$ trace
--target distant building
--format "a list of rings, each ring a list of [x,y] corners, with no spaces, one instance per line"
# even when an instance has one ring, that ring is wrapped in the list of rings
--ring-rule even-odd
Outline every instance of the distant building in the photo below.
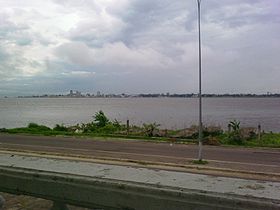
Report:
[[[73,97],[83,97],[82,93],[79,91],[75,91],[75,92],[72,90],[70,90],[70,93],[66,96]]]
[[[71,97],[75,94],[73,94],[73,90],[70,90],[70,92],[69,96]]]
[[[82,95],[80,91],[76,91],[75,97],[76,96],[77,97],[81,97]]]

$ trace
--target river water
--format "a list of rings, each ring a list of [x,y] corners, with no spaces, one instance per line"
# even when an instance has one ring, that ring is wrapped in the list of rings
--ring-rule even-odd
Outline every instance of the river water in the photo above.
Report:
[[[91,121],[95,111],[103,110],[110,119],[116,119],[123,122],[129,119],[131,124],[135,124],[140,125],[144,123],[150,123],[155,122],[160,123],[162,128],[166,128],[177,129],[190,126],[197,123],[198,117],[198,98],[4,98],[0,100],[0,128],[8,128],[24,126],[31,122],[42,124],[53,127],[56,124],[72,125],[78,123]],[[203,98],[203,123],[209,125],[219,125],[225,128],[229,121],[235,119],[240,121],[242,126],[256,127],[260,123],[263,129],[267,131],[280,132],[280,98]]]

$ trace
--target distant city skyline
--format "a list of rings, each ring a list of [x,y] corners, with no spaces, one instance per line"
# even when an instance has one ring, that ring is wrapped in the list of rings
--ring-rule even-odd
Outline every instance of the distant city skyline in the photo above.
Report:
[[[187,1],[177,0],[107,0],[103,1],[85,0],[81,1],[71,0],[58,1],[54,0],[10,0],[0,2],[0,97],[9,96],[51,94],[66,93],[71,89],[83,92],[99,91],[105,93],[119,94],[123,92],[128,94],[147,93],[198,93],[197,7],[196,0]],[[280,31],[280,0],[229,0],[225,1],[213,0],[204,1],[201,8],[202,46],[202,57],[203,93],[250,93],[263,94],[267,92],[280,93],[280,61],[279,57],[280,47],[279,35]]]
[[[80,91],[76,90],[71,90],[67,93],[52,94],[32,95],[21,95],[16,97],[21,98],[61,98],[59,97],[66,98],[100,98],[131,98],[135,97],[154,98],[160,97],[183,98],[194,98],[198,97],[198,93],[169,93],[171,92],[163,93],[136,93],[132,94],[124,93],[120,93],[116,94],[112,93],[103,93],[99,91],[95,93],[91,92],[86,92],[84,93]],[[280,93],[274,93],[268,92],[263,94],[243,93],[232,94],[228,93],[221,94],[213,93],[205,93],[201,95],[204,97],[280,97]],[[7,98],[7,96],[4,97]]]

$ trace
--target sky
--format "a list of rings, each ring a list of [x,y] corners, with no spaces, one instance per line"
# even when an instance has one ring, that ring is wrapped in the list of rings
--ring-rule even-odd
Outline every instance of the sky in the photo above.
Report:
[[[0,96],[7,96],[66,93],[70,90],[78,90],[84,93],[95,93],[99,90],[103,93],[126,93],[130,94],[145,93],[198,93],[198,49],[197,6],[196,0],[41,0],[0,0]],[[201,0],[202,66],[202,93],[264,93],[269,92],[280,93],[280,11],[280,0]]]

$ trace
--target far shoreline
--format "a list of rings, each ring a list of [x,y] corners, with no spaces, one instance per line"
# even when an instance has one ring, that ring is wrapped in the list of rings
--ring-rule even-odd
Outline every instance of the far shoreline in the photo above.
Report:
[[[189,97],[174,96],[168,97],[163,97],[143,96],[145,97],[140,96],[136,96],[120,97],[112,97],[108,96],[100,97],[90,97],[84,96],[80,97],[60,96],[19,96],[11,97],[13,96],[9,97],[0,97],[0,99],[40,99],[44,98],[49,99],[59,98],[64,99],[198,99],[198,97],[197,96]],[[280,94],[279,96],[202,96],[202,98],[216,98],[214,99],[221,98],[236,98],[240,99],[245,98],[245,99],[256,98],[260,98],[264,99],[271,98],[280,98]]]

